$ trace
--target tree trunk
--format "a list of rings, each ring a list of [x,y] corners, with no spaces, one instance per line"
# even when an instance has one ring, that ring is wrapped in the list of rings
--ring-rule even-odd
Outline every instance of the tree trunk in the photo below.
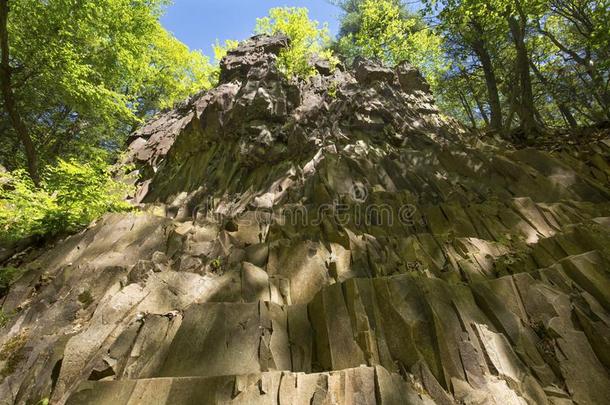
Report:
[[[504,124],[507,132],[511,130],[514,116],[517,109],[517,102],[518,104],[517,98],[515,94],[516,89],[512,89],[509,93],[509,98],[508,102],[509,106],[509,111],[507,115],[507,119],[506,119]]]
[[[575,51],[570,49],[559,41],[551,32],[542,28],[539,20],[537,23],[537,30],[544,35],[556,46],[563,52],[570,56],[575,62],[582,66],[591,80],[592,83],[591,90],[592,95],[596,100],[604,112],[607,118],[610,119],[610,93],[603,77],[592,62],[589,56],[582,57]]]
[[[508,22],[511,34],[515,47],[517,58],[515,67],[519,79],[520,99],[520,104],[518,110],[522,128],[527,138],[531,138],[538,133],[538,126],[535,117],[535,111],[532,86],[529,68],[530,65],[528,52],[525,43],[525,24],[523,16],[519,20],[512,14],[508,16]]]
[[[1,54],[0,71],[0,77],[2,94],[5,108],[9,116],[12,125],[18,137],[24,148],[27,161],[28,171],[33,182],[38,185],[40,180],[38,172],[37,154],[33,142],[16,106],[13,90],[11,83],[11,71],[9,53],[8,28],[8,15],[9,9],[8,4],[8,0],[0,0],[0,50]]]
[[[502,112],[498,89],[497,82],[491,58],[484,41],[480,37],[482,34],[480,27],[474,26],[480,38],[472,42],[472,47],[482,65],[484,74],[490,108],[490,115],[491,127],[497,131],[501,131],[503,127],[503,123]]]
[[[476,120],[472,112],[472,110],[469,103],[465,96],[462,92],[459,92],[459,97],[465,112],[471,122],[471,124],[473,129],[477,129]]]
[[[477,95],[475,90],[471,83],[470,76],[467,72],[461,69],[462,76],[466,83],[468,88],[470,91],[478,109],[484,121],[486,126],[489,126],[490,124],[489,118],[478,96]]]
[[[535,75],[541,83],[549,92],[552,96],[555,101],[560,112],[571,129],[572,128],[576,128],[578,125],[576,120],[572,114],[569,107],[559,99],[561,98],[552,89],[552,84],[547,80],[534,63],[530,61],[531,68]]]

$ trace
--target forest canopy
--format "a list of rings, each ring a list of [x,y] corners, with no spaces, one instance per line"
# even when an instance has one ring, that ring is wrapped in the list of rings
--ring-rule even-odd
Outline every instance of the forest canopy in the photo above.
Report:
[[[345,10],[335,50],[346,57],[358,55],[373,56],[390,65],[395,64],[398,59],[405,59],[419,67],[433,86],[441,108],[448,114],[475,128],[485,128],[505,133],[518,127],[526,141],[542,134],[544,128],[573,128],[610,121],[610,3],[606,0],[423,0],[423,10],[414,13],[400,0],[341,0],[336,2]]]
[[[0,215],[0,227],[6,238],[58,232],[56,228],[75,229],[104,211],[124,208],[115,198],[89,193],[74,194],[81,204],[59,202],[55,188],[101,187],[116,196],[126,190],[113,184],[116,170],[109,165],[116,162],[129,134],[147,119],[198,92],[215,87],[219,72],[218,64],[227,51],[237,45],[237,40],[216,41],[213,58],[188,48],[161,25],[160,18],[170,0],[0,0],[0,80],[1,86],[0,203],[4,212],[37,210],[21,220],[37,218],[40,223],[25,225]],[[292,40],[279,57],[279,66],[289,80],[308,80],[314,73],[311,58],[326,58],[331,65],[349,65],[358,57],[371,58],[391,67],[405,60],[418,67],[430,84],[442,111],[468,127],[524,144],[552,135],[554,130],[606,125],[610,119],[610,5],[609,0],[423,0],[417,10],[401,0],[329,0],[342,9],[339,31],[333,39],[326,23],[311,20],[306,8],[287,7],[271,9],[268,14],[252,22],[252,33],[285,34]],[[47,223],[57,210],[80,211],[61,225]],[[78,210],[98,200],[108,201],[87,214]],[[34,207],[25,207],[30,199]]]

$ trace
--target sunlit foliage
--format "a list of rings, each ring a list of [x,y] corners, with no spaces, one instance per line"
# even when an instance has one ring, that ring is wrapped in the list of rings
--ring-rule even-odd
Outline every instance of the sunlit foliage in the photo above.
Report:
[[[288,76],[307,77],[312,75],[316,72],[310,63],[311,58],[315,56],[327,59],[334,65],[335,59],[331,51],[327,47],[330,43],[329,30],[327,24],[320,25],[317,21],[309,20],[308,10],[304,8],[285,7],[271,9],[268,16],[257,19],[255,32],[261,34],[285,34],[290,40],[290,46],[279,54],[279,66]]]

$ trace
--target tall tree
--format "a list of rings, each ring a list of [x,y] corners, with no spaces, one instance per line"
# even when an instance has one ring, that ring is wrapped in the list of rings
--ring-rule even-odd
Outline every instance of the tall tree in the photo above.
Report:
[[[26,155],[28,171],[34,183],[38,184],[40,179],[38,172],[38,166],[36,150],[27,128],[23,120],[16,104],[12,84],[12,69],[10,65],[10,55],[8,25],[9,4],[9,0],[0,0],[0,44],[1,60],[0,69],[2,93],[4,105],[9,117],[13,128],[20,140]]]
[[[515,114],[525,133],[536,135],[539,126],[545,125],[574,127],[609,119],[610,87],[610,33],[607,22],[610,18],[610,8],[607,0],[513,0],[509,1],[491,0],[425,0],[427,14],[445,38],[445,49],[449,57],[455,64],[443,80],[443,85],[454,84],[467,87],[450,93],[452,97],[474,99],[470,84],[483,81],[487,89],[485,103],[491,115],[490,126],[495,129],[502,127],[505,132],[512,127]],[[453,80],[457,76],[463,75],[463,70],[468,72],[470,80]]]
[[[501,76],[498,70],[498,54],[502,48],[501,34],[504,28],[502,20],[482,10],[485,5],[474,1],[468,1],[447,0],[445,1],[424,1],[426,14],[434,22],[437,32],[445,38],[444,49],[451,63],[449,71],[443,78],[441,88],[454,83],[467,87],[460,90],[462,94],[475,100],[480,117],[485,125],[497,131],[503,131],[504,125],[502,98],[500,91]],[[484,94],[479,94],[478,88],[484,88]],[[465,80],[454,80],[460,76]],[[453,104],[445,99],[445,104]],[[455,114],[452,110],[448,112]]]
[[[25,157],[34,178],[37,159],[41,166],[61,156],[82,155],[92,148],[118,149],[128,132],[144,118],[212,84],[214,70],[208,59],[199,52],[192,52],[163,28],[159,22],[166,0],[2,0],[3,12],[2,74],[3,78],[3,112],[0,116],[1,127],[9,128],[0,149],[0,161],[11,169],[22,166]],[[14,154],[16,144],[22,144],[17,149],[20,153]]]
[[[610,18],[610,3],[606,0],[550,0],[547,13],[541,13],[534,19],[538,32],[546,37],[555,48],[555,52],[562,56],[566,66],[572,66],[575,72],[582,72],[588,77],[588,81],[581,80],[580,86],[584,85],[593,97],[595,103],[600,107],[600,113],[593,111],[593,115],[597,115],[599,119],[610,119],[610,30],[607,25]]]
[[[474,37],[469,41],[481,64],[485,79],[490,109],[490,124],[493,129],[500,131],[503,129],[502,110],[496,75],[492,60],[485,37],[483,29],[476,19],[470,23],[473,28]]]
[[[524,8],[519,0],[514,0],[512,7],[506,7],[504,13],[507,19],[512,39],[516,52],[516,57],[515,66],[519,81],[519,105],[517,109],[525,135],[530,138],[536,135],[538,131],[538,124],[536,118],[536,110],[534,102],[532,83],[530,73],[530,60],[526,43],[526,37],[528,17]]]

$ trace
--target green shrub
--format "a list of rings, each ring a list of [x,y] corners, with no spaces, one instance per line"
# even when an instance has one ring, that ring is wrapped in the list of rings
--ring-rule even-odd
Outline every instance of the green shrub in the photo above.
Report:
[[[15,241],[26,237],[45,233],[45,224],[49,213],[59,209],[54,198],[42,189],[37,189],[28,175],[22,169],[17,171],[0,173],[1,182],[0,187],[0,241]]]
[[[40,187],[35,187],[30,178],[22,170],[0,173],[0,242],[11,242],[32,236],[52,236],[76,231],[86,226],[92,221],[106,212],[130,210],[131,206],[123,200],[129,190],[128,186],[113,179],[110,166],[99,158],[86,163],[80,163],[75,160],[59,160],[55,166],[50,166],[45,169]]]

